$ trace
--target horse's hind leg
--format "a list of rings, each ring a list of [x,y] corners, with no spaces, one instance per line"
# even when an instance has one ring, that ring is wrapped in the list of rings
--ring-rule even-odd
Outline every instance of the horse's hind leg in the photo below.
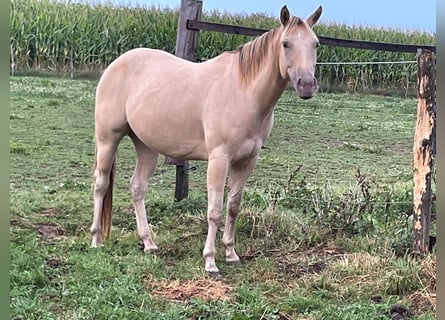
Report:
[[[144,252],[151,252],[158,249],[156,245],[154,244],[148,224],[144,198],[147,190],[149,180],[155,170],[157,163],[158,154],[143,144],[143,142],[132,133],[129,134],[136,148],[137,158],[135,170],[130,182],[130,189],[134,205],[137,227],[137,231],[138,235],[144,244]]]
[[[256,157],[243,162],[233,165],[229,168],[227,205],[227,210],[226,221],[222,240],[226,253],[226,262],[236,263],[240,260],[234,249],[235,239],[235,231],[236,221],[240,210],[243,188],[255,165],[256,161]]]
[[[93,221],[90,229],[92,237],[91,247],[100,247],[102,244],[102,234],[103,232],[101,223],[104,213],[104,198],[113,186],[111,184],[112,169],[114,165],[117,147],[123,135],[109,136],[105,139],[99,135],[95,135],[95,160],[93,178],[94,179],[93,186],[93,198],[94,202],[93,213]],[[105,209],[106,210],[111,210],[111,207]]]

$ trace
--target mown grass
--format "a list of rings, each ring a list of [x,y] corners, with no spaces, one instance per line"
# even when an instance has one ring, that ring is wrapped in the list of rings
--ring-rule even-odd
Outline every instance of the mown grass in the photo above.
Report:
[[[207,291],[216,293],[218,285],[206,278],[201,255],[206,233],[205,162],[190,161],[190,197],[180,202],[173,202],[174,167],[159,164],[146,199],[155,240],[161,250],[154,256],[143,256],[138,242],[128,185],[134,164],[134,151],[128,138],[119,146],[115,192],[112,239],[99,250],[90,248],[89,230],[92,210],[91,181],[93,154],[93,117],[95,81],[43,77],[14,77],[10,79],[11,105],[10,251],[11,255],[10,286],[11,319],[358,319],[388,319],[395,304],[406,307],[414,319],[434,319],[435,301],[435,253],[419,261],[410,257],[411,211],[411,150],[415,121],[416,99],[322,93],[308,101],[298,100],[293,92],[285,92],[275,111],[275,128],[260,154],[257,166],[246,187],[243,207],[237,226],[237,248],[242,260],[242,266],[226,265],[220,245],[217,258],[222,276],[221,284],[227,288],[223,299],[202,299],[197,295],[181,296],[186,287],[206,281]]]

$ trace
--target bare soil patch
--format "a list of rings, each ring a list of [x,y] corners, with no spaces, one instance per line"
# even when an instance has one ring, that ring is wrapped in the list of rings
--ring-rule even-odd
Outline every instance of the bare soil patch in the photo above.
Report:
[[[61,227],[54,223],[48,222],[46,223],[35,223],[32,225],[37,232],[38,232],[39,236],[46,237],[50,237],[59,236],[63,235],[63,231]]]
[[[285,274],[292,277],[299,278],[307,275],[320,273],[326,268],[328,260],[338,259],[342,257],[345,253],[343,249],[339,247],[328,245],[330,244],[321,244],[316,246],[299,251],[287,252],[281,252],[274,255],[273,258],[279,270]]]

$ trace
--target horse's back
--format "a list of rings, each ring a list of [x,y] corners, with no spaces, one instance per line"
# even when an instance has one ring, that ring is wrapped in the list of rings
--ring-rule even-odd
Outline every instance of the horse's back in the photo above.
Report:
[[[126,107],[135,103],[133,101],[143,101],[150,90],[156,87],[167,87],[168,79],[164,76],[165,69],[178,64],[180,65],[189,63],[188,61],[180,59],[169,53],[160,50],[147,48],[137,48],[128,51],[121,55],[106,68],[101,77],[96,90],[95,113],[97,118],[103,117],[102,115],[107,114],[111,112],[123,115],[127,113]]]
[[[96,126],[101,126],[106,130],[121,131],[127,127],[127,133],[130,128],[147,146],[161,153],[180,157],[191,156],[199,158],[206,158],[203,133],[201,112],[202,98],[198,89],[197,76],[198,64],[181,59],[169,53],[160,50],[144,48],[139,48],[128,51],[111,63],[102,76],[97,88],[95,113],[96,121]]]
[[[161,72],[170,66],[175,65],[183,65],[190,64],[190,62],[178,58],[171,54],[161,50],[146,48],[137,48],[128,51],[121,55],[108,66],[104,72],[99,82],[96,95],[105,94],[109,95],[112,94],[128,97],[136,87],[148,84],[150,80],[159,76]]]

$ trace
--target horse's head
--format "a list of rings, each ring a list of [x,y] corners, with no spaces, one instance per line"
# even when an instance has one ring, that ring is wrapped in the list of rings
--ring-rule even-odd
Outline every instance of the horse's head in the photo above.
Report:
[[[279,63],[281,76],[285,79],[290,79],[300,98],[305,99],[311,98],[317,89],[317,82],[314,75],[317,55],[316,53],[319,42],[317,37],[311,28],[318,20],[322,12],[321,6],[305,20],[295,17],[291,17],[286,5],[282,7],[280,17],[283,30],[280,41],[280,54]]]

